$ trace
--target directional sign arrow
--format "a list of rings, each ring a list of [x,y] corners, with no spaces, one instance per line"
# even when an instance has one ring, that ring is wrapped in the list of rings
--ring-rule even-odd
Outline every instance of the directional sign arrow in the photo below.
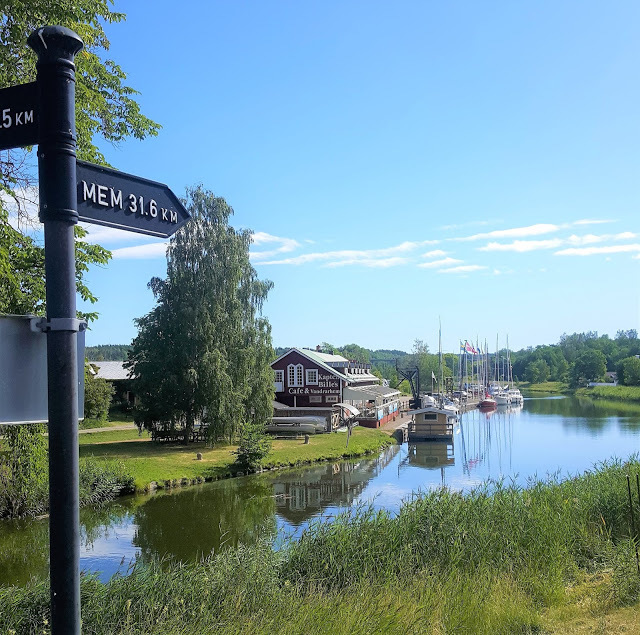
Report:
[[[38,103],[37,82],[26,83],[0,90],[0,150],[4,150],[38,144],[38,132],[37,109]]]
[[[77,199],[79,220],[87,222],[160,237],[170,237],[191,217],[187,211],[176,196],[166,185],[111,169],[77,160],[76,174],[77,178]]]

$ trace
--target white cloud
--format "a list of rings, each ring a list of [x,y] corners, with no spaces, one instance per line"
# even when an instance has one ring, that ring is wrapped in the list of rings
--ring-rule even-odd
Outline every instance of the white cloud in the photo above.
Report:
[[[322,265],[324,267],[331,268],[354,265],[358,266],[362,266],[370,268],[386,268],[408,264],[408,258],[396,257],[391,258],[381,259],[355,259],[333,262]]]
[[[607,234],[599,235],[589,234],[581,236],[573,235],[569,236],[566,240],[567,243],[574,246],[582,246],[610,240],[618,241],[619,240],[628,240],[636,238],[637,234],[628,231],[616,234]]]
[[[455,267],[448,269],[443,269],[439,270],[439,273],[468,273],[487,269],[487,266],[477,265],[463,265]]]
[[[335,261],[337,266],[343,266],[346,264],[361,264],[365,261],[371,261],[394,257],[400,254],[407,254],[422,246],[429,244],[433,244],[439,241],[422,241],[418,242],[406,241],[395,246],[385,248],[369,250],[346,250],[310,253],[283,259],[266,261],[257,263],[264,265],[301,265],[314,262]]]
[[[446,252],[442,250],[433,250],[422,254],[422,257],[427,258],[432,258],[445,256],[448,252]]]
[[[257,246],[267,244],[276,244],[277,248],[266,251],[260,251],[252,250],[250,254],[251,258],[255,260],[269,258],[271,258],[281,253],[287,253],[293,251],[300,246],[300,243],[294,239],[275,236],[264,232],[255,232],[253,235],[253,244]]]
[[[117,243],[125,241],[129,242],[134,241],[140,241],[143,237],[140,233],[128,231],[116,228],[81,222],[80,225],[89,232],[85,239],[88,243],[106,245],[110,243]],[[150,237],[149,240],[157,240]]]
[[[640,250],[640,244],[628,244],[624,245],[614,245],[595,247],[569,248],[555,252],[554,255],[571,256],[585,256],[605,254],[636,252]]]
[[[520,238],[545,234],[556,232],[561,229],[560,225],[541,223],[538,224],[522,227],[501,230],[497,230],[490,232],[476,234],[471,236],[456,238],[451,240],[466,241],[471,241],[483,239],[498,238]]]
[[[418,264],[418,267],[423,268],[438,268],[445,267],[459,263],[463,262],[462,260],[456,259],[449,257],[443,259],[429,262],[423,263]]]
[[[32,186],[24,188],[15,188],[15,194],[19,201],[19,206],[14,197],[4,191],[0,191],[0,198],[3,202],[6,209],[12,214],[17,214],[20,206],[20,212],[25,214],[33,221],[38,222],[39,190],[37,186]]]
[[[571,223],[574,225],[585,225],[602,224],[611,223],[616,221],[612,219],[582,219]]]
[[[503,252],[508,251],[518,252],[520,253],[544,249],[548,249],[560,247],[565,242],[561,239],[548,239],[546,240],[530,240],[532,241],[517,240],[510,243],[499,243],[495,242],[489,243],[486,246],[477,248],[480,251],[499,251]]]
[[[135,246],[116,249],[111,252],[114,259],[153,259],[163,257],[165,256],[168,245],[168,241],[162,241]]]

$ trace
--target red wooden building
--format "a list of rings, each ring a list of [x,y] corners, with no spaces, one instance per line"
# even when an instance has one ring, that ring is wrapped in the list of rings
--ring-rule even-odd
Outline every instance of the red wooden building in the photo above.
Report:
[[[292,348],[270,364],[274,372],[275,392],[274,417],[290,416],[321,415],[327,419],[327,430],[334,429],[338,423],[340,410],[335,404],[349,404],[357,407],[360,413],[356,420],[363,426],[378,427],[398,415],[400,392],[380,384],[379,378],[372,374],[370,364],[349,360],[339,355],[303,348]]]

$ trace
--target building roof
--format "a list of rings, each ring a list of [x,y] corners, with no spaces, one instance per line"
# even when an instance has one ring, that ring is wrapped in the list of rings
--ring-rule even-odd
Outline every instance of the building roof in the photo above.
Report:
[[[96,377],[108,380],[121,380],[130,379],[130,371],[124,367],[124,362],[120,361],[89,361],[89,364],[97,368]]]
[[[349,365],[349,360],[340,355],[331,354],[320,352],[314,350],[308,349],[301,349],[303,353],[315,361],[330,365],[331,364]]]
[[[342,356],[324,353],[308,349],[291,348],[275,360],[272,364],[284,358],[294,351],[314,362],[326,370],[351,384],[352,383],[379,381],[378,377],[369,372],[356,374],[349,371],[349,360]]]

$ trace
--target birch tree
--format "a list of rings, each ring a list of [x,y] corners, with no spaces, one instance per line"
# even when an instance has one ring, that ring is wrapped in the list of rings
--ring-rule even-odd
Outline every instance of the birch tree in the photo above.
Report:
[[[185,442],[196,420],[207,421],[211,438],[235,439],[244,425],[263,426],[271,415],[273,392],[271,332],[269,323],[262,315],[262,308],[273,283],[259,279],[248,257],[253,234],[248,230],[236,230],[228,224],[233,211],[224,199],[198,186],[188,192],[186,206],[193,218],[171,239],[167,254],[167,279],[153,278],[149,283],[157,303],[149,314],[137,320],[138,334],[133,343],[128,364],[134,373],[139,401],[135,416],[137,424],[150,428],[157,423],[184,431]]]

